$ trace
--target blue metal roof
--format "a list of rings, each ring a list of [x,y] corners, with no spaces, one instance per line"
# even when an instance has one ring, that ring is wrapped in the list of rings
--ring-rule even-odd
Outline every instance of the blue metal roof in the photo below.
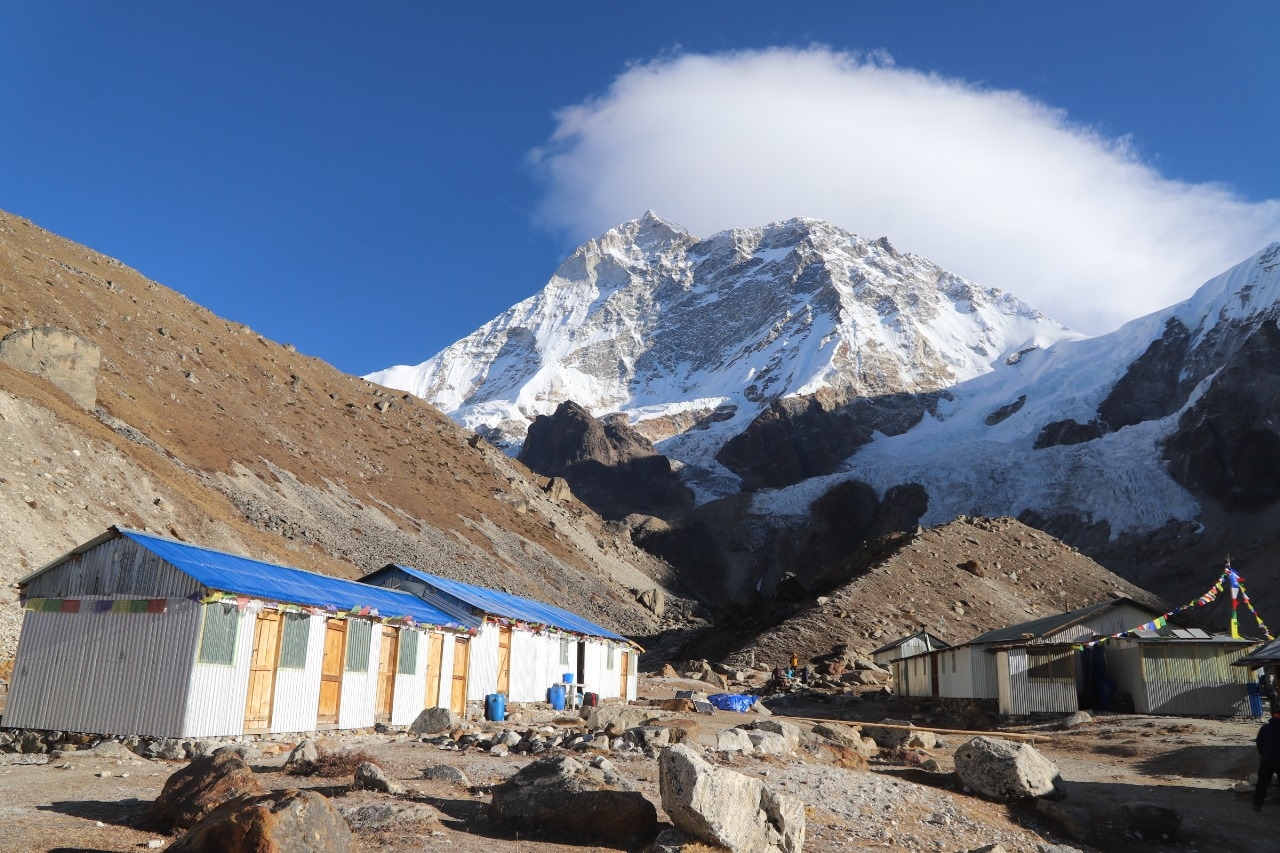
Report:
[[[589,636],[603,637],[628,642],[627,638],[593,623],[580,616],[560,608],[534,600],[438,576],[405,566],[393,565],[394,568],[422,581],[441,593],[489,615],[536,624],[546,625]]]
[[[457,629],[474,629],[480,621],[460,619],[450,615],[411,594],[293,568],[289,568],[191,545],[167,538],[118,527],[120,533],[193,578],[209,589],[279,602],[330,608],[343,611],[366,607],[375,608],[383,618],[409,616],[419,623]]]

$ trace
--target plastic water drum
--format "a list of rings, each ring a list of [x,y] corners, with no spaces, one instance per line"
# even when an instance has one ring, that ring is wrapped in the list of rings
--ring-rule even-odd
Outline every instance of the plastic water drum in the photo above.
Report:
[[[485,698],[485,719],[491,721],[500,722],[505,719],[505,704],[506,698],[504,694],[498,693],[487,694]]]
[[[568,672],[563,674],[562,678],[563,684],[570,685],[574,683],[575,679],[574,673]]]
[[[550,687],[548,691],[549,700],[554,710],[561,711],[565,709],[566,693],[565,684],[555,684]]]

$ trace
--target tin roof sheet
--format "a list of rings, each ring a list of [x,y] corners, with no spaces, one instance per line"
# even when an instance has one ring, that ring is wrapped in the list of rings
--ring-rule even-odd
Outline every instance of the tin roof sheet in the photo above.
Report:
[[[394,568],[420,580],[442,593],[492,616],[551,626],[589,636],[603,637],[629,642],[626,638],[567,610],[534,600],[499,591],[446,578],[396,564]]]
[[[196,546],[148,533],[119,528],[119,532],[190,576],[209,589],[285,603],[331,608],[342,611],[366,607],[375,608],[382,617],[410,616],[418,623],[457,629],[471,629],[478,626],[478,620],[466,621],[450,615],[410,594],[303,570],[281,566]]]

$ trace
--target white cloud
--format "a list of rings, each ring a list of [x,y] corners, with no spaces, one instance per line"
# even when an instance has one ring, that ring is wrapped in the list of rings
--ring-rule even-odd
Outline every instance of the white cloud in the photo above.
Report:
[[[1201,283],[1280,237],[1280,201],[1250,203],[1222,186],[1169,181],[1139,159],[1124,139],[1109,139],[1070,122],[1064,113],[1017,92],[988,90],[965,82],[895,67],[885,57],[862,58],[821,48],[674,56],[633,67],[619,76],[604,96],[560,111],[555,135],[530,157],[548,185],[539,212],[541,222],[578,242],[651,209],[701,235],[801,216],[815,216],[868,237],[888,236],[898,249],[921,255],[986,286],[1000,286],[1081,331],[1097,333],[1185,298]]]

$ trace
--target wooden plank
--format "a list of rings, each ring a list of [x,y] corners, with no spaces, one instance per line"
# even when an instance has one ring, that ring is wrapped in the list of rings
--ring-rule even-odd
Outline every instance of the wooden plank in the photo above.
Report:
[[[453,665],[452,687],[450,703],[450,709],[460,716],[465,715],[466,707],[467,680],[470,648],[469,640],[459,637],[455,642],[455,649]]]
[[[626,651],[621,651],[620,696],[626,702],[628,698],[629,665],[630,653]]]
[[[438,707],[443,654],[444,635],[438,632],[432,632],[428,635],[429,641],[426,677],[426,693],[424,707],[429,708]]]
[[[330,619],[326,621],[321,671],[321,680],[317,719],[318,725],[337,725],[340,705],[342,679],[346,642],[346,624],[344,620]]]
[[[398,662],[398,646],[399,634],[397,628],[382,626],[375,707],[375,722],[389,723],[391,719],[395,680]]]
[[[512,630],[509,626],[499,627],[497,658],[497,669],[496,692],[505,695],[509,693],[511,658]]]
[[[274,689],[280,646],[281,620],[277,611],[263,611],[258,613],[255,622],[253,649],[250,661],[244,727],[245,733],[261,733],[269,730],[274,696]]]

